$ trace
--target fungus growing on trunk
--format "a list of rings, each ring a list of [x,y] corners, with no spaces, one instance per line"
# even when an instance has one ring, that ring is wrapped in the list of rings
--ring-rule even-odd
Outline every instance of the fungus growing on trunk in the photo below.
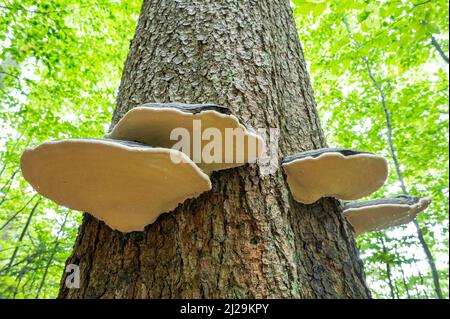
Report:
[[[256,161],[263,151],[263,139],[239,122],[238,118],[225,107],[212,104],[149,103],[134,108],[126,113],[106,137],[114,139],[135,141],[155,146],[180,150],[185,153],[204,171],[208,172],[240,166],[246,163]]]
[[[372,231],[381,230],[400,225],[406,224],[414,220],[417,215],[428,207],[432,200],[428,197],[424,198],[406,195],[402,195],[392,198],[378,199],[362,202],[358,202],[348,203],[344,205],[344,215],[353,227],[356,235]]]
[[[368,152],[347,149],[329,148],[325,148],[299,153],[285,158],[282,163],[283,168],[287,176],[287,181],[291,191],[295,200],[301,203],[308,204],[313,203],[322,197],[333,197],[345,200],[355,200],[371,194],[382,186],[387,178],[388,170],[387,162],[384,158]]]
[[[60,205],[76,210],[87,212],[102,220],[112,228],[124,232],[144,230],[145,225],[153,223],[161,213],[171,211],[188,198],[193,198],[212,188],[209,178],[182,152],[161,148],[154,148],[140,143],[102,139],[67,139],[47,142],[39,146],[25,151],[20,162],[23,175],[36,191]],[[174,163],[172,158],[180,158],[180,163]]]

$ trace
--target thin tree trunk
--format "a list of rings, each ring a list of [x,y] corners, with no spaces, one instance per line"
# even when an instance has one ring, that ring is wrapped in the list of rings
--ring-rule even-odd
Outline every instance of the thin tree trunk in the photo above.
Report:
[[[320,298],[368,298],[370,293],[366,285],[353,234],[344,217],[339,202],[333,199],[323,199],[312,205],[303,205],[293,201],[281,169],[270,175],[261,174],[256,163],[241,167],[213,173],[211,177],[213,189],[198,198],[184,203],[171,213],[163,215],[143,232],[124,234],[112,230],[89,215],[85,215],[73,252],[66,263],[79,265],[81,281],[79,289],[67,289],[63,275],[59,298],[237,298],[241,297]],[[316,109],[312,91],[289,2],[285,0],[257,1],[201,1],[197,0],[161,1],[144,0],[136,32],[125,66],[112,122],[112,126],[129,110],[142,103],[157,102],[215,103],[229,107],[244,122],[257,128],[279,128],[278,159],[298,151],[326,146]]]
[[[400,182],[401,188],[404,194],[408,195],[409,194],[405,184],[402,172],[399,163],[396,150],[393,141],[393,135],[392,128],[389,111],[387,107],[385,97],[382,89],[378,82],[373,75],[369,64],[368,59],[365,59],[366,66],[370,77],[381,97],[381,102],[385,116],[386,124],[388,131],[388,141],[391,153],[398,178]],[[413,222],[416,228],[417,236],[426,255],[428,263],[429,264],[433,279],[436,294],[439,299],[443,298],[440,285],[439,276],[435,264],[434,259],[428,245],[424,238],[423,233],[416,217]]]
[[[371,80],[380,96],[382,106],[385,117],[386,124],[388,132],[388,143],[398,178],[400,182],[401,188],[404,194],[408,194],[408,193],[401,169],[399,163],[396,150],[393,141],[393,134],[389,111],[386,104],[386,99],[383,91],[380,85],[374,76],[370,65],[368,57],[364,57],[363,60],[366,66],[366,69]],[[442,294],[437,270],[435,266],[434,259],[428,246],[428,245],[424,239],[423,234],[416,218],[413,223],[416,225],[417,235],[425,253],[432,273],[436,294],[439,299],[442,299]],[[355,40],[351,33],[350,27],[346,18],[342,13],[342,21],[350,37],[355,43],[358,48],[362,45],[356,40]]]
[[[21,282],[25,273],[26,272],[21,270],[20,273],[19,278],[16,278],[17,283],[14,289],[14,291],[12,299],[15,299],[18,293]]]
[[[1,200],[0,201],[0,207],[6,200],[6,199],[8,196],[9,191],[15,176],[18,172],[18,169],[16,169],[12,174],[9,179],[8,179],[0,190],[1,193],[4,194]]]
[[[421,283],[422,286],[425,287],[426,287],[424,280],[424,278],[421,272],[420,271],[418,272]],[[423,291],[425,295],[425,299],[429,299],[428,293],[427,293],[426,289],[423,289]]]
[[[433,35],[430,36],[431,43],[435,48],[438,52],[439,54],[442,58],[447,64],[449,63],[449,59],[448,57],[445,53],[442,48]]]
[[[31,222],[33,216],[40,202],[41,198],[40,197],[33,207],[30,213],[22,231],[18,239],[17,244],[17,245],[14,250],[7,267],[6,266],[6,271],[8,271],[13,264],[16,256],[20,247],[20,244],[22,241]]]
[[[407,299],[412,299],[411,296],[408,285],[406,281],[406,277],[404,271],[402,267],[398,267],[400,268],[400,270],[402,277],[402,282],[405,289],[406,295],[407,295]]]
[[[408,285],[406,281],[406,278],[405,273],[402,266],[400,264],[400,270],[402,277],[402,282],[405,289],[406,295],[407,295],[407,299],[411,299],[411,297]],[[397,256],[401,256],[400,255],[397,250],[397,248],[394,249],[395,253]]]
[[[29,201],[24,204],[24,206],[16,212],[0,227],[0,231],[2,231],[11,221],[15,219],[17,215],[21,213],[29,204],[37,195],[36,193],[35,195],[33,195]]]
[[[69,210],[66,214],[64,219],[57,234],[55,245],[46,264],[43,276],[40,284],[38,289],[37,290],[36,294],[35,299],[38,299],[44,285],[48,272],[49,269],[60,244],[61,236],[62,233],[66,224],[68,216],[69,216]]]
[[[394,286],[392,281],[392,277],[390,264],[388,260],[386,260],[385,263],[387,277],[388,281],[388,285],[390,290],[391,297],[392,299],[396,299],[395,291],[394,290]],[[380,237],[381,242],[382,246],[382,250],[384,255],[387,256],[388,251],[384,241],[383,237]]]
[[[414,219],[413,223],[415,225],[419,240],[423,248],[427,258],[429,264],[432,271],[432,276],[435,288],[435,290],[436,294],[439,299],[443,299],[443,297],[440,285],[438,272],[431,252],[426,242],[417,219]]]
[[[422,294],[417,285],[415,281],[414,284],[414,289],[416,293],[417,298],[415,298],[413,299],[422,298]]]

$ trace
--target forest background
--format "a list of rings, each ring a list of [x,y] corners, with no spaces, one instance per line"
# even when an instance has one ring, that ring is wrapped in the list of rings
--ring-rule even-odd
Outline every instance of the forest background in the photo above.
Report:
[[[375,298],[448,298],[449,250],[449,202],[449,132],[448,1],[403,0],[307,1],[293,0],[291,4],[314,89],[322,124],[330,146],[368,150],[384,156],[388,159],[391,169],[388,181],[373,197],[391,196],[404,193],[432,197],[433,203],[414,223],[358,237],[358,242],[369,286]],[[81,214],[61,207],[35,193],[22,177],[18,163],[24,149],[52,139],[87,137],[102,137],[108,128],[116,97],[123,66],[136,25],[142,0],[87,1],[50,0],[46,1],[0,0],[0,298],[54,298],[57,294],[66,259],[70,253],[81,219]]]

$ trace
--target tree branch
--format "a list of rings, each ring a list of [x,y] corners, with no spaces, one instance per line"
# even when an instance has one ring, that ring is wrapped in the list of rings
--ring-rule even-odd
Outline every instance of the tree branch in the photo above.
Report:
[[[4,74],[9,76],[12,77],[17,78],[15,79],[20,80],[20,77],[16,75],[10,73],[2,70],[0,70],[0,74]]]
[[[39,198],[32,209],[19,238],[17,244],[21,243],[29,226],[31,222],[31,220],[41,200],[41,198]],[[19,249],[19,245],[17,245],[11,257],[7,267],[6,266],[6,270],[9,270],[13,264],[16,256]]]
[[[442,48],[433,35],[431,35],[431,43],[436,49],[442,58],[447,64],[449,63],[449,59],[446,55]]]
[[[26,208],[29,204],[37,195],[36,193],[22,208],[15,213],[0,227],[0,231],[2,231],[14,218]]]

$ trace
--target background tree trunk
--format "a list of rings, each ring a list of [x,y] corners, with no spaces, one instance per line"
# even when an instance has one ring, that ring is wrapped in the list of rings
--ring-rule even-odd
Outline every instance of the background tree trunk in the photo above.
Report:
[[[68,263],[80,265],[81,289],[66,289],[63,275],[59,298],[264,298],[268,297],[291,298],[370,298],[351,229],[345,221],[339,203],[333,199],[323,199],[312,205],[303,205],[293,201],[281,169],[271,175],[262,175],[256,163],[212,174],[213,189],[194,200],[188,200],[171,213],[163,215],[143,232],[120,234],[86,213]],[[289,2],[284,0],[256,1],[208,0],[144,0],[140,18],[125,66],[112,123],[116,123],[128,110],[142,103],[153,102],[217,103],[228,107],[246,123],[256,128],[278,128],[280,133],[278,159],[295,152],[323,147],[325,142],[315,107],[315,103]]]

